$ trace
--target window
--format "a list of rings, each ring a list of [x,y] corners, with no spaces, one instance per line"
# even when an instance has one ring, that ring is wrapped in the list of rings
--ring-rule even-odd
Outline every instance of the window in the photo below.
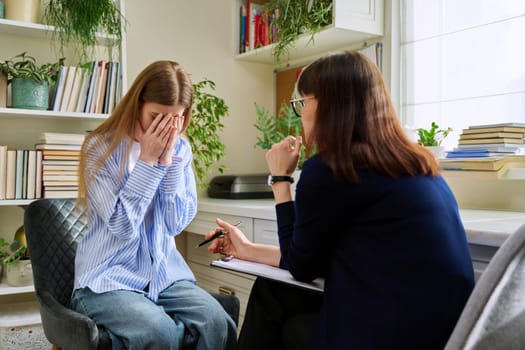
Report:
[[[422,127],[429,128],[432,121],[436,121],[443,128],[450,126],[455,130],[442,144],[448,147],[454,147],[462,130],[470,125],[510,122],[525,122],[525,0],[401,0],[401,29],[401,117],[404,123],[412,128]]]

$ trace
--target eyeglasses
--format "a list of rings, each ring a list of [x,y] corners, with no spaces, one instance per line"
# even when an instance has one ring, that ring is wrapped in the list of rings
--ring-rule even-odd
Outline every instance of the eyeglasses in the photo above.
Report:
[[[314,96],[306,96],[308,97],[304,97],[292,99],[291,98],[290,103],[292,108],[297,117],[301,118],[302,116],[302,110],[305,104],[304,100],[314,98]]]

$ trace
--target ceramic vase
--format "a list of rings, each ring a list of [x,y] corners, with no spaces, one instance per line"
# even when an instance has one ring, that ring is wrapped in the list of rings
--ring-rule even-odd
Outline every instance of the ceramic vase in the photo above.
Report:
[[[34,109],[41,110],[47,110],[49,103],[49,90],[47,82],[41,83],[40,84],[30,79],[25,79],[17,78],[12,81],[11,93],[12,107],[15,108]]]
[[[426,148],[430,150],[435,156],[437,158],[445,158],[446,154],[445,153],[445,147],[443,146],[426,146]]]
[[[23,259],[11,265],[4,265],[6,279],[6,283],[11,286],[25,286],[33,284],[33,279],[31,261],[28,259]]]
[[[26,22],[38,23],[40,18],[40,14],[41,0],[4,0],[4,13],[6,19],[21,21]]]

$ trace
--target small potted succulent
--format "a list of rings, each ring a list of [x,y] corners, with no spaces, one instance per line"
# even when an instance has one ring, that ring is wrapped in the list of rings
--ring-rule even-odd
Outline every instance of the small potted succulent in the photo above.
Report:
[[[49,101],[49,87],[55,84],[57,80],[60,68],[64,63],[65,58],[61,58],[57,62],[47,63],[41,65],[37,64],[36,59],[25,52],[22,52],[11,59],[0,62],[0,72],[7,75],[8,81],[11,85],[11,104],[13,108],[39,109],[44,110],[48,109]]]
[[[5,270],[6,281],[8,285],[15,286],[23,286],[32,284],[32,271],[25,240],[25,234],[22,226],[17,231],[15,235],[16,239],[9,243],[2,238],[0,238],[0,260],[2,268]]]
[[[433,121],[430,129],[420,128],[416,129],[419,137],[417,141],[420,144],[426,147],[430,150],[435,154],[438,159],[444,156],[444,147],[441,146],[442,141],[448,136],[453,129],[449,127],[446,129],[442,129]]]

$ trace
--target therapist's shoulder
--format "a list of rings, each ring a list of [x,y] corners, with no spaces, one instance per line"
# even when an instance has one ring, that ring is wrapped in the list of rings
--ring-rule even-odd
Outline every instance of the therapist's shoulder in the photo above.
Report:
[[[301,168],[301,174],[300,176],[302,180],[311,181],[315,182],[321,179],[327,180],[333,177],[332,171],[325,162],[324,163],[319,155],[314,155],[306,160],[303,164]]]

